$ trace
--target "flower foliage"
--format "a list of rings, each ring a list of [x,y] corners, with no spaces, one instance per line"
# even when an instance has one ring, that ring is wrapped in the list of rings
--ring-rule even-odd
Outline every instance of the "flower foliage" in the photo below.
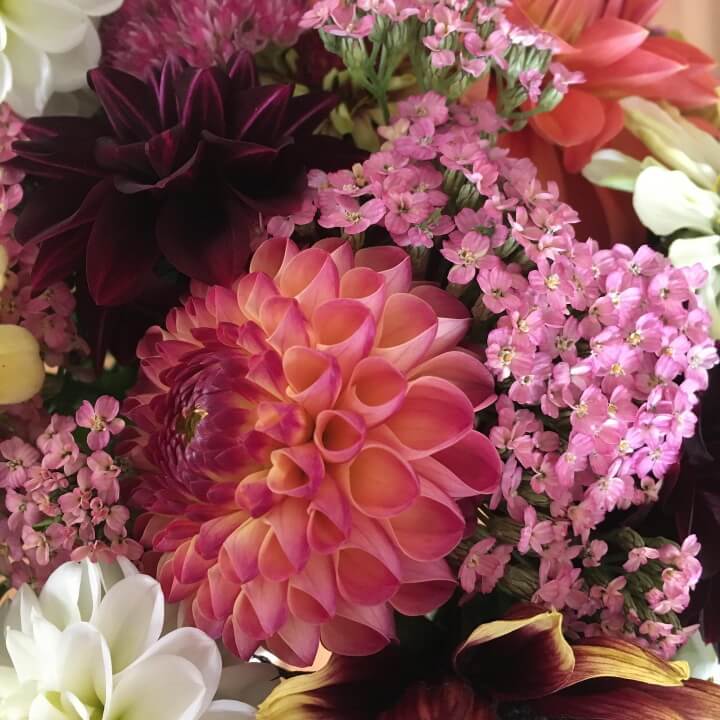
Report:
[[[456,582],[444,558],[461,541],[466,525],[458,501],[493,492],[499,482],[499,458],[486,437],[474,430],[474,411],[493,402],[492,379],[477,357],[456,347],[469,328],[470,315],[460,302],[435,286],[411,287],[410,258],[397,247],[364,248],[354,256],[349,244],[332,237],[300,252],[294,243],[281,239],[265,242],[254,255],[249,273],[230,289],[195,286],[193,296],[168,317],[167,330],[152,329],[138,348],[143,375],[127,406],[140,435],[131,444],[131,457],[142,476],[134,501],[148,511],[142,520],[143,538],[163,554],[157,572],[170,602],[184,601],[194,623],[241,656],[249,657],[261,643],[295,666],[311,664],[320,642],[331,650],[358,656],[378,651],[394,637],[393,610],[419,616],[441,605],[452,593]]]
[[[85,274],[92,299],[101,306],[119,306],[137,297],[144,290],[161,258],[185,275],[208,282],[230,284],[245,268],[253,232],[261,215],[287,214],[299,208],[307,165],[325,160],[331,168],[344,162],[339,141],[311,134],[335,102],[331,96],[322,93],[293,97],[293,85],[259,86],[251,55],[244,53],[233,56],[226,67],[192,68],[182,61],[170,59],[146,81],[107,66],[93,70],[88,78],[104,112],[91,119],[71,117],[33,119],[24,126],[29,140],[13,145],[18,156],[12,164],[44,184],[30,199],[16,230],[19,240],[42,243],[32,280],[41,289],[79,269]]]

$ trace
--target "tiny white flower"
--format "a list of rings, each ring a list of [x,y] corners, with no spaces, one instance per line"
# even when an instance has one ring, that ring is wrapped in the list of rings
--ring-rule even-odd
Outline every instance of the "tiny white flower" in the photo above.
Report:
[[[644,169],[638,177],[635,186],[633,201],[634,208],[641,222],[657,235],[665,236],[681,229],[693,230],[707,234],[713,234],[720,211],[720,199],[716,193],[700,188],[681,172],[655,166]]]
[[[0,644],[0,717],[4,720],[249,720],[255,717],[254,707],[234,700],[213,700],[220,682],[222,667],[221,655],[214,641],[197,628],[179,628],[161,637],[164,619],[164,601],[158,581],[139,573],[123,558],[118,565],[104,568],[86,561],[61,565],[50,577],[38,596],[27,585],[20,588],[1,619],[6,642]]]
[[[1,0],[0,5],[0,101],[7,101],[17,114],[26,117],[42,113],[51,95],[55,92],[72,91],[84,87],[86,71],[97,65],[101,52],[100,41],[93,19],[115,11],[121,6],[123,0]]]

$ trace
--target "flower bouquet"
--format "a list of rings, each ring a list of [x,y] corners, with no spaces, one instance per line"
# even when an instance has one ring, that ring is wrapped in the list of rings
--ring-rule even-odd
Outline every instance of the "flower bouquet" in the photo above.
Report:
[[[720,133],[713,59],[654,21],[658,0],[72,0],[5,0],[0,12],[0,462],[0,717],[9,720],[626,720],[710,720],[720,716],[717,656],[712,644],[720,642],[720,428],[714,413],[720,384],[715,338],[720,338]]]

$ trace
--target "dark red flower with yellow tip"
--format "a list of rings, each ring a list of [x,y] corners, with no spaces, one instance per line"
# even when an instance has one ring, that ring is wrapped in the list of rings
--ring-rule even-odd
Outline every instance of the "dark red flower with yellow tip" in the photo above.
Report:
[[[257,720],[361,720],[499,720],[507,718],[544,718],[548,720],[705,720],[720,717],[720,687],[710,683],[689,680],[686,663],[666,661],[630,642],[606,636],[570,645],[562,634],[562,614],[524,604],[502,620],[481,624],[459,647],[450,663],[434,648],[424,657],[416,651],[403,653],[403,648],[393,647],[372,658],[346,658],[334,655],[326,667],[315,673],[296,676],[281,683],[260,706]]]
[[[344,146],[339,140],[312,134],[336,102],[332,96],[318,92],[295,97],[293,85],[260,86],[251,56],[246,53],[233,56],[226,67],[194,68],[172,58],[147,81],[106,66],[89,72],[89,82],[103,109],[95,119],[72,117],[31,119],[24,128],[29,140],[15,144],[15,165],[40,183],[17,222],[18,239],[42,243],[35,268],[34,283],[38,289],[78,271],[85,272],[90,293],[97,306],[122,306],[138,297],[155,271],[174,269],[187,276],[208,283],[228,285],[245,269],[251,237],[260,216],[289,215],[300,208],[308,168],[336,169],[345,165]]]

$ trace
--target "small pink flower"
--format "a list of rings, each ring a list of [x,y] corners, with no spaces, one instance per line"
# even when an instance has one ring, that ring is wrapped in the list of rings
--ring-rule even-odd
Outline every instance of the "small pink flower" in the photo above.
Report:
[[[119,402],[110,396],[102,396],[96,401],[94,408],[88,401],[84,401],[76,413],[75,418],[78,426],[91,429],[87,440],[89,448],[96,451],[104,449],[109,443],[112,435],[116,435],[124,429],[126,423],[121,419],[117,418],[120,409]]]
[[[386,212],[386,207],[382,199],[372,199],[362,205],[354,198],[330,192],[320,194],[320,203],[321,215],[317,223],[322,227],[329,228],[340,228],[350,235],[362,233],[383,218]]]
[[[4,459],[0,464],[0,487],[9,488],[16,488],[23,484],[28,475],[28,470],[41,458],[37,450],[19,438],[12,438],[0,443],[0,453]]]

